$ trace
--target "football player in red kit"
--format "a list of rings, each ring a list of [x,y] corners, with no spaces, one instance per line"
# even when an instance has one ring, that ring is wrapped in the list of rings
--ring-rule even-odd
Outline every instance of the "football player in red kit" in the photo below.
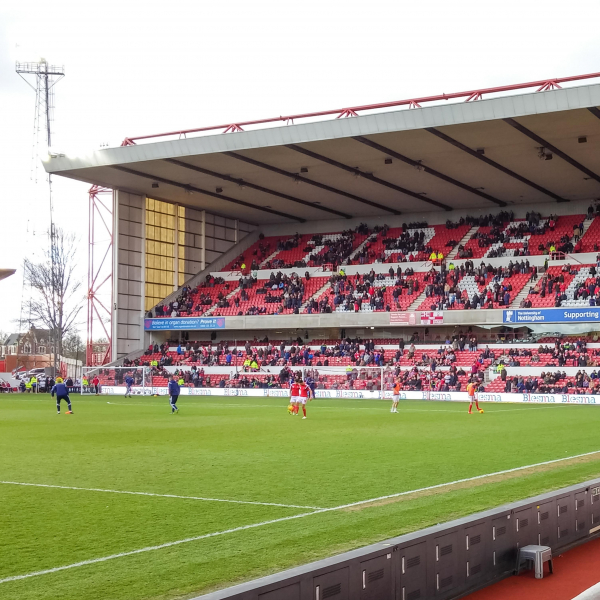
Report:
[[[306,403],[309,399],[312,400],[312,391],[306,383],[302,381],[300,376],[299,381],[300,402],[296,406],[296,412],[298,414],[299,404],[302,404],[303,415],[303,419],[307,419],[306,408]]]
[[[292,415],[298,414],[299,404],[301,400],[300,395],[300,384],[298,378],[294,378],[290,386],[290,405],[288,408],[289,413]]]

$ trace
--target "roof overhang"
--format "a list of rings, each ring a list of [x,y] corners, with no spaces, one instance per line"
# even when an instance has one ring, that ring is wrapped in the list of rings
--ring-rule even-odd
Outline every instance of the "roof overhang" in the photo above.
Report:
[[[0,281],[14,274],[17,271],[14,269],[0,269]]]
[[[499,206],[592,199],[600,196],[600,84],[546,91],[328,120],[104,149],[81,156],[52,156],[44,163],[47,172],[114,189],[121,189],[171,201],[253,223],[269,223],[377,216],[443,210],[495,209]]]

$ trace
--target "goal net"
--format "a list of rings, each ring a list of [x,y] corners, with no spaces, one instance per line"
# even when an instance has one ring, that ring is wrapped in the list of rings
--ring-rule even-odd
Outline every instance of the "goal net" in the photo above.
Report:
[[[315,389],[315,397],[364,398],[380,398],[386,386],[386,369],[381,367],[351,366],[320,366],[316,367],[303,367],[301,371],[304,379]]]
[[[81,391],[82,395],[93,395],[97,394],[114,395],[125,395],[127,388],[127,378],[131,377],[133,380],[131,391],[132,395],[148,395],[152,393],[152,378],[149,367],[83,367],[82,382]]]

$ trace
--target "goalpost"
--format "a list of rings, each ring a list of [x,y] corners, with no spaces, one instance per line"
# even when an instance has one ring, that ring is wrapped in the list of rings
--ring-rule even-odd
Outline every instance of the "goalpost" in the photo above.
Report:
[[[376,366],[314,366],[301,368],[303,379],[315,382],[315,397],[329,398],[333,397],[374,399],[386,397],[385,392],[393,389],[393,370],[389,368]]]
[[[97,393],[105,395],[125,395],[127,387],[126,378],[130,376],[134,381],[131,391],[132,395],[150,395],[152,392],[152,378],[149,367],[105,367],[100,366],[96,367],[83,367],[82,372],[82,376],[81,395],[94,395]],[[93,382],[96,377],[99,381],[97,390]]]

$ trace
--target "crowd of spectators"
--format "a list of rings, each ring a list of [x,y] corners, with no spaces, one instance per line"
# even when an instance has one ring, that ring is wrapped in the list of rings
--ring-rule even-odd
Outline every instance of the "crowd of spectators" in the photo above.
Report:
[[[573,377],[560,370],[567,366],[600,367],[600,349],[588,349],[586,338],[558,340],[552,345],[540,344],[537,349],[515,346],[508,348],[479,347],[475,334],[459,332],[451,336],[436,350],[416,347],[414,341],[399,339],[397,350],[383,349],[370,339],[346,338],[334,343],[321,342],[319,346],[308,345],[301,337],[291,343],[252,340],[237,348],[225,340],[216,344],[185,341],[178,342],[174,353],[169,342],[151,345],[140,359],[124,361],[123,365],[130,368],[136,385],[142,385],[143,367],[149,368],[145,374],[168,379],[172,373],[166,367],[175,366],[181,385],[192,387],[243,387],[277,388],[286,387],[292,370],[304,368],[305,375],[313,378],[316,389],[351,389],[364,390],[391,389],[397,379],[404,390],[463,391],[469,381],[477,382],[479,391],[484,391],[484,370],[491,366],[497,370],[505,392],[600,394],[600,374],[598,370],[588,373],[581,370]],[[507,377],[507,368],[522,366],[522,361],[527,366],[538,365],[545,370],[539,375]],[[348,358],[345,374],[337,370],[318,370],[329,366],[332,359]],[[231,366],[230,373],[206,374],[204,366]],[[115,370],[115,384],[122,385],[126,373],[122,370]],[[473,361],[457,361],[458,354],[467,351],[472,353]]]
[[[430,305],[433,310],[442,310],[456,308],[465,310],[480,308],[493,308],[497,306],[508,306],[511,301],[512,284],[510,280],[513,276],[520,274],[531,275],[532,279],[537,279],[537,268],[531,266],[528,260],[511,261],[505,266],[495,267],[482,261],[476,268],[472,260],[468,260],[459,267],[455,267],[452,262],[447,268],[444,262],[439,270],[432,268],[425,278],[425,293],[427,298],[435,297],[435,302]],[[467,288],[460,289],[459,282],[464,276],[473,276],[478,290],[470,297]]]
[[[591,394],[596,395],[600,394],[600,373],[595,370],[589,374],[579,370],[574,377],[567,376],[565,372],[557,371],[553,372],[542,372],[539,377],[535,376],[527,377],[523,376],[507,377],[504,389],[505,393],[529,393],[552,394]]]
[[[429,226],[426,221],[403,223],[400,235],[387,235],[390,230],[388,224],[370,229],[364,222],[355,228],[335,235],[316,234],[306,243],[306,237],[297,233],[287,238],[279,238],[276,242],[261,235],[258,244],[253,247],[250,267],[242,254],[236,261],[233,268],[240,268],[246,277],[260,268],[273,270],[297,267],[332,265],[334,271],[342,265],[355,263],[366,264],[391,260],[404,263],[418,255],[422,257],[443,255],[440,248],[435,249],[426,243],[425,231]],[[518,257],[530,256],[530,236],[546,236],[546,240],[537,247],[538,252],[549,255],[583,251],[582,237],[585,229],[583,216],[572,225],[572,233],[565,232],[564,226],[559,226],[560,237],[553,239],[547,235],[555,231],[559,217],[553,214],[544,219],[539,212],[529,211],[524,220],[514,221],[514,212],[502,211],[496,215],[468,216],[455,222],[448,220],[445,225],[447,231],[466,225],[483,228],[472,235],[480,247],[493,247],[485,256],[489,258],[502,256],[509,252]],[[236,285],[208,275],[203,284],[193,287],[186,285],[179,290],[176,299],[161,303],[148,313],[148,317],[175,317],[206,312],[212,305],[217,309],[231,308],[233,301],[237,306],[248,301],[248,292],[243,292],[230,301],[227,297]],[[290,310],[299,312],[305,299],[300,282],[296,281],[284,291],[268,289],[257,291],[265,294],[264,302],[246,308],[240,313],[249,315],[270,313],[263,304],[281,303],[281,311]],[[308,260],[288,261],[276,258],[264,263],[265,259],[275,251],[288,251],[299,247],[301,242],[306,244],[303,250]],[[455,300],[463,309],[490,305],[490,293],[467,301],[455,291]],[[375,292],[374,298],[362,296],[362,301],[368,300],[374,310],[388,310],[383,292]],[[577,292],[577,298],[590,298],[590,305],[598,305],[600,295],[591,291],[588,284]],[[457,259],[473,259],[473,248],[458,245]],[[492,289],[492,303],[502,304],[507,290]],[[345,292],[346,310],[356,310],[357,294],[353,293],[352,301]],[[600,213],[600,204],[588,206],[587,219],[592,219]],[[328,312],[329,302],[318,305],[312,304],[309,312]],[[357,251],[356,236],[366,237],[364,246]],[[449,247],[457,246],[458,240],[449,239],[444,243]],[[221,284],[221,289],[215,294],[211,294],[209,289]],[[564,299],[553,290],[559,306]],[[542,293],[542,285],[538,285],[532,293]],[[449,293],[444,304],[451,304]],[[391,304],[389,310],[399,310]]]
[[[321,266],[327,264],[331,264],[334,270],[351,256],[354,246],[354,238],[356,232],[348,230],[343,232],[339,238],[332,240],[323,241],[323,236],[319,235],[313,236],[312,241],[313,245],[304,249],[311,252],[309,262],[310,266]],[[316,246],[320,247],[324,246],[323,250],[317,252],[313,252]]]
[[[488,231],[479,230],[474,233],[471,239],[477,240],[479,248],[487,248],[494,246],[485,254],[489,258],[505,256],[508,252],[512,252],[512,256],[530,256],[529,240],[531,236],[544,236],[555,231],[558,218],[555,214],[544,220],[539,212],[527,212],[525,220],[513,222],[514,214],[504,211],[494,216],[490,215],[478,218],[467,218],[470,224],[488,229]],[[565,233],[557,239],[549,239],[545,242],[539,244],[537,250],[542,254],[552,254],[556,252],[568,253],[581,251],[582,247],[581,239],[584,229],[583,221],[573,224],[572,236]],[[503,245],[507,243],[520,243],[519,247],[508,249]],[[458,258],[467,258],[464,249],[459,247]],[[593,218],[593,206],[591,216],[588,208],[588,218]]]
[[[176,317],[188,315],[194,310],[200,312],[206,310],[206,307],[216,303],[222,307],[229,306],[226,297],[230,290],[230,283],[225,283],[224,278],[208,275],[203,284],[200,284],[194,288],[187,284],[181,287],[176,298],[166,303],[162,302],[155,307],[154,312],[156,317]],[[213,288],[217,285],[222,285],[223,289],[218,292],[216,299],[211,296],[206,289]],[[150,319],[153,315],[151,309],[147,314]]]

